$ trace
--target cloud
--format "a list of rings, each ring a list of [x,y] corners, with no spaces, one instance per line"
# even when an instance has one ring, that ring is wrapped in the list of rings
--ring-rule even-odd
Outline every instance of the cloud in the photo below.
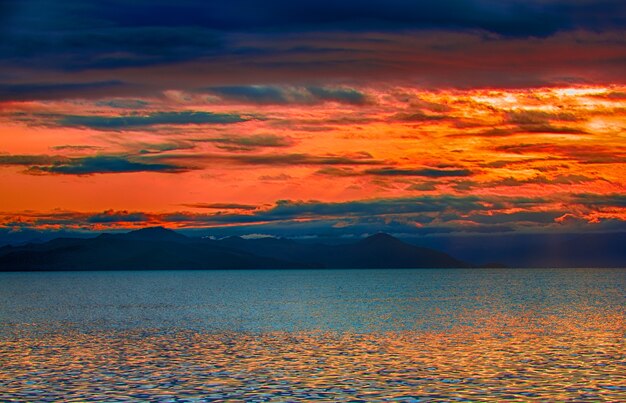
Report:
[[[365,3],[355,0],[349,0],[338,3],[330,0],[304,0],[295,4],[286,0],[280,0],[265,4],[261,10],[257,2],[246,0],[234,0],[227,3],[208,3],[200,1],[186,1],[175,5],[145,1],[135,1],[130,5],[120,0],[114,0],[92,10],[93,15],[117,25],[168,26],[201,26],[226,31],[298,31],[314,29],[383,30],[439,26],[448,28],[490,31],[504,35],[525,36],[540,36],[563,30],[575,28],[606,29],[624,22],[625,8],[619,0],[589,1],[545,0],[514,0],[496,6],[491,0],[446,0],[438,2],[408,2],[400,0],[373,0]]]
[[[440,115],[426,114],[420,111],[415,111],[413,112],[404,112],[398,113],[392,116],[391,119],[396,121],[405,122],[422,122],[439,121],[449,118],[444,115]]]
[[[38,162],[34,159],[30,161],[24,161],[19,165],[31,165],[26,172],[33,174],[41,174],[45,173],[69,175],[85,175],[111,173],[148,172],[177,173],[186,171],[192,168],[172,164],[158,163],[150,163],[138,161],[134,161],[127,156],[119,155],[98,155],[76,158],[69,158],[61,160],[47,160],[43,159]],[[40,165],[45,162],[49,165]]]
[[[448,210],[457,210],[463,212],[486,209],[480,202],[481,198],[473,196],[432,196],[363,200],[329,203],[313,201],[278,200],[273,208],[255,214],[254,219],[261,221],[280,220],[292,218],[316,217],[320,218],[332,216],[343,217],[373,216],[380,215],[395,215],[440,212]],[[222,219],[228,220],[228,216]]]
[[[0,154],[0,165],[8,166],[15,165],[19,166],[38,165],[44,165],[61,164],[70,160],[66,157],[60,156],[38,155],[6,155]]]
[[[335,102],[358,105],[363,104],[367,101],[366,95],[356,89],[343,87],[306,87],[284,86],[252,85],[250,86],[232,86],[212,87],[203,89],[200,91],[206,91],[217,95],[224,99],[237,102],[267,104],[312,104],[324,102]]]
[[[445,233],[553,232],[567,229],[579,231],[625,228],[624,219],[611,213],[617,208],[626,208],[626,201],[622,194],[583,194],[545,198],[535,197],[487,196],[460,196],[446,195],[358,200],[343,202],[280,200],[270,207],[221,203],[191,203],[188,207],[218,211],[207,213],[198,213],[186,211],[167,213],[157,213],[109,210],[98,213],[83,213],[66,211],[47,213],[36,212],[0,213],[0,228],[18,228],[91,229],[140,227],[148,225],[163,225],[172,227],[205,229],[213,234],[262,232],[282,236],[289,236],[343,234],[354,236],[381,231],[417,235]],[[578,218],[574,220],[565,218],[568,214]]]
[[[517,199],[509,198],[501,201],[494,199],[489,207],[485,206],[480,198],[472,196],[429,196],[406,198],[398,198],[363,200],[343,202],[332,202],[279,200],[270,209],[257,209],[250,213],[227,213],[203,215],[199,216],[195,214],[182,212],[162,215],[160,220],[170,222],[184,222],[190,225],[219,225],[246,224],[270,222],[287,222],[304,219],[312,220],[345,219],[371,220],[378,216],[383,217],[394,217],[407,216],[409,220],[427,223],[432,222],[435,216],[444,212],[449,215],[458,214],[466,214],[473,211],[483,211],[499,208],[515,203]]]
[[[292,139],[287,137],[283,137],[275,135],[268,134],[266,135],[252,135],[244,136],[240,135],[226,136],[217,138],[197,139],[192,141],[199,142],[203,142],[216,143],[218,148],[230,151],[248,151],[260,148],[279,148],[292,146],[294,143]]]
[[[478,188],[482,189],[486,189],[498,187],[515,187],[529,185],[573,185],[592,182],[600,179],[583,175],[569,174],[562,174],[552,177],[548,177],[544,175],[536,175],[531,177],[521,178],[508,177],[502,178],[496,180],[479,182],[477,181],[460,181],[454,184],[455,189],[462,192],[473,190]]]
[[[244,204],[228,203],[190,203],[188,204],[183,204],[183,206],[192,208],[201,209],[231,210],[255,210],[259,207],[255,205]]]
[[[422,183],[418,183],[410,185],[407,190],[420,191],[434,191],[438,188],[436,183],[428,182],[424,182]]]
[[[254,85],[250,86],[232,86],[214,87],[203,89],[204,90],[220,96],[225,99],[246,102],[251,102],[263,104],[284,104],[290,102],[289,94],[279,87],[269,86],[263,86]]]
[[[287,174],[281,173],[283,174],[273,175],[263,175],[258,178],[259,180],[266,181],[284,181],[288,180],[293,179],[293,177]]]
[[[86,14],[83,12],[96,8],[80,6],[76,9],[76,3],[70,0],[60,1],[56,13],[41,13],[48,7],[25,0],[21,9],[24,12],[15,14],[4,27],[4,36],[6,40],[0,48],[0,55],[22,62],[30,62],[29,67],[42,68],[50,67],[56,70],[76,73],[86,70],[99,69],[110,70],[159,64],[166,64],[196,59],[212,55],[221,49],[222,43],[221,36],[211,29],[189,26],[149,26],[141,24],[139,20],[120,25],[104,18],[105,13]],[[77,19],[78,14],[83,14],[83,18],[79,23]],[[119,5],[121,14],[124,6]],[[20,17],[27,18],[19,23]],[[151,12],[147,6],[145,12]]]
[[[211,88],[225,96],[261,103],[284,103],[292,101],[283,91],[285,86],[300,88],[315,99],[361,105],[366,99],[360,91],[343,86],[361,83],[402,80],[421,87],[518,87],[570,83],[623,83],[623,43],[626,9],[622,1],[514,0],[496,3],[492,0],[449,0],[438,2],[409,2],[401,0],[344,1],[340,2],[305,0],[296,6],[284,0],[272,1],[260,10],[257,1],[235,0],[229,3],[192,0],[177,3],[137,1],[130,5],[119,0],[85,3],[74,0],[62,0],[49,4],[36,0],[13,2],[12,12],[3,13],[0,57],[3,74],[2,99],[11,100],[156,96],[167,90],[195,91],[199,88]]]
[[[563,213],[560,209],[555,211],[527,211],[511,213],[483,214],[472,214],[463,218],[469,221],[480,224],[496,225],[503,224],[512,224],[517,227],[520,227],[528,224],[535,225],[542,225],[553,224],[558,217]]]
[[[188,27],[158,27],[136,26],[129,29],[103,27],[56,29],[52,28],[10,29],[0,48],[5,85],[36,85],[44,75],[59,85],[75,83],[78,79],[91,82],[119,81],[125,83],[116,87],[47,92],[32,88],[8,88],[3,99],[46,99],[110,97],[160,96],[166,90],[178,90],[197,94],[200,88],[220,96],[225,101],[248,102],[264,104],[311,103],[330,101],[358,105],[375,100],[355,88],[360,84],[401,81],[424,88],[453,88],[501,87],[516,88],[583,83],[613,84],[622,83],[623,29],[617,25],[605,30],[560,29],[543,37],[493,34],[479,29],[442,24],[375,29],[372,23],[370,29],[356,29],[343,25],[333,30],[321,25],[312,25],[288,35],[276,30],[244,31],[220,31],[210,27],[193,29],[179,38],[177,31],[184,31]],[[151,36],[156,28],[161,36],[160,48],[152,42],[142,43],[134,38]],[[210,43],[198,42],[198,38],[214,38]],[[303,93],[291,92],[285,88],[301,89]]]
[[[598,98],[612,100],[619,101],[626,100],[626,92],[616,91],[608,91],[610,92],[606,92],[598,94],[594,94],[591,96]]]
[[[275,235],[257,233],[253,233],[251,234],[246,234],[241,236],[241,238],[246,239],[260,239],[271,238],[275,238]]]
[[[564,185],[579,184],[593,181],[597,179],[583,175],[571,174],[563,174],[561,175],[557,175],[551,178],[541,175],[537,175],[533,177],[522,180],[517,180],[513,178],[507,178],[502,180],[501,185],[508,186],[519,184],[534,184],[557,185]]]
[[[537,133],[560,134],[590,134],[587,131],[576,127],[560,126],[556,126],[549,124],[536,124],[534,125],[520,125],[518,133]]]
[[[474,174],[471,170],[465,169],[451,169],[425,168],[411,169],[391,167],[386,167],[366,169],[362,171],[358,171],[353,168],[347,167],[324,167],[315,172],[316,174],[323,175],[341,177],[360,176],[367,175],[388,177],[397,176],[411,176],[437,178],[467,176],[471,176]]]
[[[137,148],[137,152],[140,154],[159,154],[164,152],[180,150],[187,150],[194,149],[196,146],[193,141],[170,141],[172,142],[158,143],[150,143],[128,144],[129,147]]]
[[[438,178],[443,177],[449,177],[470,176],[474,174],[470,169],[443,169],[429,168],[413,169],[393,168],[385,167],[383,168],[369,169],[364,171],[364,174],[382,176],[414,176]]]
[[[541,124],[548,123],[553,120],[573,122],[581,119],[577,116],[575,114],[566,112],[556,113],[552,113],[543,111],[531,110],[515,110],[513,111],[507,112],[506,116],[508,122],[516,124],[524,125]]]
[[[379,165],[384,162],[373,159],[368,153],[356,153],[344,155],[325,155],[319,156],[299,153],[285,154],[167,154],[162,151],[185,149],[176,143],[166,144],[143,145],[137,155],[117,154],[99,154],[91,156],[72,157],[43,155],[0,155],[0,165],[11,166],[24,166],[28,167],[26,172],[32,174],[62,174],[85,175],[103,173],[148,172],[178,173],[200,168],[208,163],[217,162],[228,163],[239,165],[295,166],[300,165],[322,166],[327,165]]]
[[[150,220],[149,216],[145,213],[137,212],[107,210],[107,211],[89,216],[86,220],[89,223],[99,224],[102,223],[133,223],[146,222]]]
[[[573,195],[573,202],[583,205],[589,208],[604,207],[617,207],[626,208],[626,195],[622,194],[605,194],[582,193]]]
[[[126,109],[141,109],[145,108],[149,106],[149,102],[143,100],[137,99],[126,99],[122,98],[120,99],[102,100],[95,103],[98,106],[109,107],[113,108]]]
[[[171,125],[228,124],[244,122],[251,119],[237,114],[203,112],[193,111],[183,111],[181,112],[155,112],[143,115],[138,114],[117,116],[77,115],[67,115],[58,119],[57,123],[61,126],[70,126],[83,127],[97,129],[109,129],[116,130],[137,128],[156,125]]]
[[[49,148],[56,151],[69,151],[78,152],[83,151],[98,150],[102,148],[103,147],[88,145],[59,145],[57,146],[53,146]]]
[[[301,153],[293,153],[291,154],[272,154],[250,155],[241,155],[213,156],[215,158],[238,163],[252,165],[264,165],[281,166],[286,165],[290,166],[295,165],[379,165],[385,162],[362,155],[324,155],[320,156]]]
[[[541,154],[554,158],[555,156],[574,160],[582,164],[597,164],[626,163],[626,149],[616,147],[612,147],[597,145],[564,145],[548,143],[525,143],[521,144],[512,144],[495,147],[496,151],[523,155],[530,154],[534,155]]]
[[[504,137],[516,135],[521,135],[529,133],[561,134],[576,135],[582,135],[589,134],[589,132],[579,128],[564,126],[555,126],[548,123],[542,124],[525,124],[514,127],[498,127],[486,130],[480,133],[464,134],[459,134],[455,137]]]
[[[505,160],[498,160],[487,162],[483,162],[479,163],[479,167],[492,168],[500,168],[520,166],[528,165],[533,163],[540,162],[548,162],[556,160],[558,161],[561,158],[544,157],[546,158],[531,158],[525,157],[521,158],[519,157],[515,159]],[[537,169],[540,167],[536,167],[533,169]],[[545,168],[544,166],[540,168]]]
[[[7,84],[0,84],[0,101],[20,101],[43,100],[50,100],[70,98],[96,98],[103,95],[113,93],[129,85],[119,80],[109,80],[107,81],[88,82],[76,83],[72,82],[62,83],[42,83],[42,82]]]
[[[345,88],[312,87],[308,87],[308,91],[320,100],[331,101],[353,104],[361,104],[365,103],[366,99],[365,95],[358,91],[353,89]]]
[[[357,176],[361,175],[361,172],[357,171],[352,168],[348,167],[324,167],[314,172],[319,175],[323,175],[341,177],[346,177]]]

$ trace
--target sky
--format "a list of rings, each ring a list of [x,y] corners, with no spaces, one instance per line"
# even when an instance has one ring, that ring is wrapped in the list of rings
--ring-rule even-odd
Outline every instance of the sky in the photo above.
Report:
[[[203,233],[273,234],[301,238],[326,236],[357,237],[381,231],[399,235],[604,232],[626,231],[626,3],[622,0],[573,0],[309,1],[128,1],[26,0],[0,1],[0,233],[15,234],[26,231],[116,231],[158,225]]]

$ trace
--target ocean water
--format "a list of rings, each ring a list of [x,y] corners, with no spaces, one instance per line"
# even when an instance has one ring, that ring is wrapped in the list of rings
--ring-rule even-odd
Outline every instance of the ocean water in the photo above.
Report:
[[[0,401],[150,401],[161,402],[264,401],[273,402],[300,401],[407,401],[626,401],[626,269],[457,269],[402,270],[150,271],[19,273],[0,273]]]

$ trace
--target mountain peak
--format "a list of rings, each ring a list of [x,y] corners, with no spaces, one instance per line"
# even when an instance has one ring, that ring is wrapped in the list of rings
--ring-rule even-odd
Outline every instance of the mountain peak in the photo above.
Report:
[[[367,237],[360,241],[361,244],[390,244],[403,243],[400,240],[386,233],[379,232],[373,235]]]
[[[131,231],[122,235],[122,237],[126,239],[139,240],[162,241],[174,241],[187,240],[188,238],[184,235],[180,234],[173,230],[160,226],[153,227],[148,227],[137,230]]]
[[[166,228],[162,226],[154,226],[150,227],[147,227],[136,230],[131,231],[126,234],[130,234],[137,233],[135,234],[142,233],[174,233],[175,231]]]

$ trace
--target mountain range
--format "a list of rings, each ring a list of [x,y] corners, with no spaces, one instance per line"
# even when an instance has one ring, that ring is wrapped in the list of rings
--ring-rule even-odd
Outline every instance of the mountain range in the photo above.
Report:
[[[94,238],[58,238],[44,243],[31,243],[19,246],[7,246],[0,248],[0,271],[19,270],[31,271],[52,270],[197,269],[255,269],[314,268],[418,268],[431,267],[436,268],[469,267],[470,265],[441,252],[408,244],[386,234],[376,234],[352,244],[338,245],[306,244],[287,239],[271,238],[249,239],[234,237],[218,240],[202,238],[192,238],[162,227],[152,227],[121,234],[102,234]]]
[[[206,238],[190,237],[164,227],[151,227],[125,233],[99,235],[92,238],[62,237],[47,241],[0,247],[0,271],[97,270],[219,269],[388,268],[458,268],[481,267],[626,267],[626,234],[599,235],[595,234],[567,237],[535,238],[531,237],[473,238],[461,238],[444,243],[426,240],[419,246],[383,233],[376,234],[352,243],[317,243],[270,237],[248,239],[235,236],[218,240]]]

